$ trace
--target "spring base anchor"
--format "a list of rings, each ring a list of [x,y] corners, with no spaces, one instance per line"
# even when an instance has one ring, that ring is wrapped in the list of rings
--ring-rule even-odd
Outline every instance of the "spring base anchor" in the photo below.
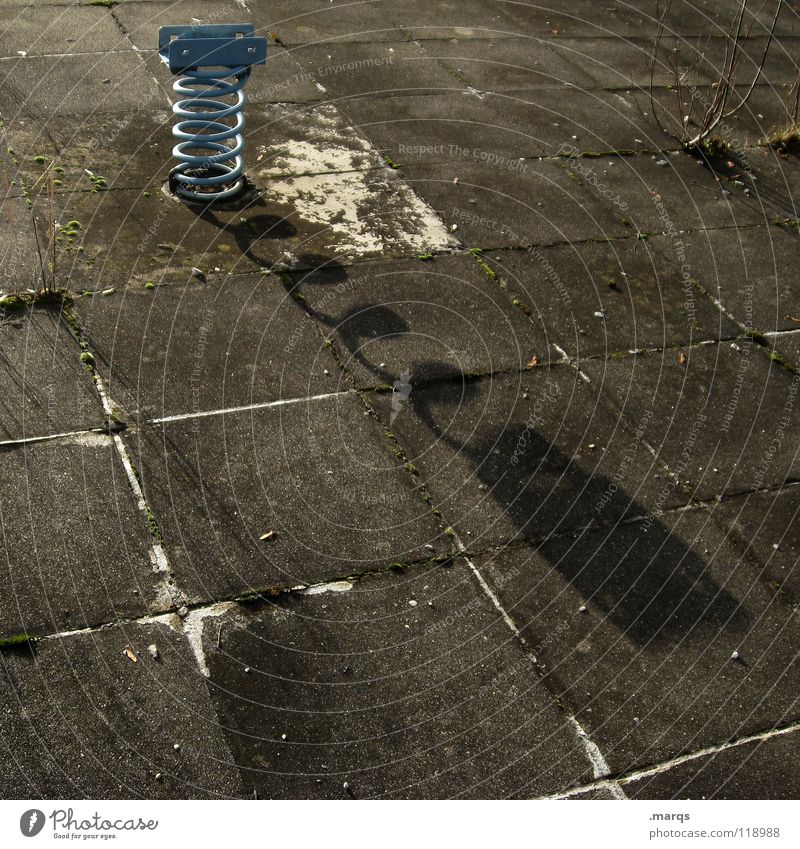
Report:
[[[266,63],[267,39],[254,36],[253,24],[165,26],[159,29],[159,55],[174,74],[183,74],[172,86],[179,98],[173,105],[173,111],[179,120],[173,128],[173,134],[178,140],[172,151],[179,163],[170,171],[169,188],[175,195],[187,201],[204,204],[233,200],[246,190],[247,182],[244,176],[244,87],[254,65]]]

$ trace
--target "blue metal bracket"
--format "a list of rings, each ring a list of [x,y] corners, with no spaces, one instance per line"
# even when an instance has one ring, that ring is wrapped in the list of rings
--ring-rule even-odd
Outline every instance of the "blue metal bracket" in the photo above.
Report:
[[[267,56],[267,39],[254,34],[254,25],[248,24],[162,26],[159,30],[159,56],[172,73],[185,75],[174,82],[173,89],[181,98],[173,106],[173,111],[180,119],[173,129],[173,135],[180,140],[172,150],[179,163],[170,173],[170,184],[174,192],[185,199],[206,203],[216,200],[229,199],[241,192],[246,185],[243,170],[244,87],[254,65],[265,65]],[[217,99],[235,97],[235,102]]]

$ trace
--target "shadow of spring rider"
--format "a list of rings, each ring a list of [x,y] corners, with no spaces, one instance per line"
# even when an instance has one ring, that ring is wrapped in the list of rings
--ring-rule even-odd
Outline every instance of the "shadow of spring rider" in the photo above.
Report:
[[[173,128],[173,135],[179,140],[172,150],[179,163],[170,172],[169,187],[174,194],[185,200],[203,203],[233,199],[246,189],[247,183],[244,173],[244,88],[254,65],[266,64],[267,39],[254,34],[253,24],[228,24],[224,25],[188,25],[162,26],[159,30],[159,55],[173,73],[182,75],[173,83],[173,89],[180,98],[173,106],[173,112],[179,119]]]

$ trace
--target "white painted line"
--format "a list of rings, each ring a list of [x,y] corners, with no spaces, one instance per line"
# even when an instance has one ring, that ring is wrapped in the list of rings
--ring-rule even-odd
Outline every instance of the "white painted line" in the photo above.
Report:
[[[536,657],[532,652],[527,642],[506,610],[483,576],[468,555],[462,542],[456,534],[455,539],[458,547],[483,590],[523,648],[528,656],[537,675],[541,674]],[[610,774],[610,770],[600,750],[580,723],[574,716],[569,716],[568,720],[593,768],[593,777],[602,778]],[[626,795],[617,782],[607,782],[615,786],[611,791],[617,799],[625,799]]]
[[[104,430],[94,429],[83,430],[40,436],[6,440],[0,441],[0,448],[7,447],[11,447],[57,440],[63,440],[79,444],[92,445],[96,445],[100,443],[94,440],[102,440],[107,443],[110,438],[109,434]]]
[[[210,677],[210,671],[207,664],[203,643],[203,636],[206,619],[220,617],[238,606],[236,602],[223,602],[190,611],[182,621],[182,630],[194,654],[201,673],[206,677]]]
[[[319,401],[355,393],[355,390],[349,390],[320,394],[320,395],[272,401],[212,410],[186,413],[151,419],[146,422],[149,424],[158,424],[223,415],[231,413],[237,413],[283,406],[307,402]]]
[[[611,784],[619,785],[630,784],[645,778],[664,773],[680,765],[754,743],[758,743],[786,735],[800,732],[800,722],[796,722],[781,728],[755,733],[724,743],[707,747],[660,763],[650,767],[634,771],[626,775],[620,777],[615,781],[600,781],[574,788],[562,793],[541,797],[543,799],[567,799],[586,792],[599,789],[611,790]]]

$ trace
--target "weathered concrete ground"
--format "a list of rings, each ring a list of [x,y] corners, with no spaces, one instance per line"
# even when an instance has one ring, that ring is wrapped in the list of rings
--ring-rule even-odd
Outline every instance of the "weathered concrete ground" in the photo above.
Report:
[[[747,106],[721,129],[733,147],[710,165],[690,156],[653,121],[646,55],[657,33],[654,2],[461,2],[284,0],[231,2],[38,3],[0,0],[0,104],[3,174],[0,291],[34,289],[42,272],[35,240],[57,222],[57,281],[68,293],[18,310],[5,301],[0,322],[0,792],[5,797],[353,797],[796,798],[800,790],[800,583],[798,576],[800,321],[798,159],[762,143],[789,120],[800,26],[797,3],[786,3],[769,59]],[[247,172],[258,191],[245,204],[202,211],[177,202],[161,190],[171,163],[170,76],[154,54],[158,25],[192,21],[252,21],[271,41],[269,62],[248,82]],[[699,80],[714,80],[734,0],[672,4],[676,51]],[[673,97],[669,68],[654,72],[654,104],[664,117]],[[766,7],[754,28],[751,55],[764,40]]]

